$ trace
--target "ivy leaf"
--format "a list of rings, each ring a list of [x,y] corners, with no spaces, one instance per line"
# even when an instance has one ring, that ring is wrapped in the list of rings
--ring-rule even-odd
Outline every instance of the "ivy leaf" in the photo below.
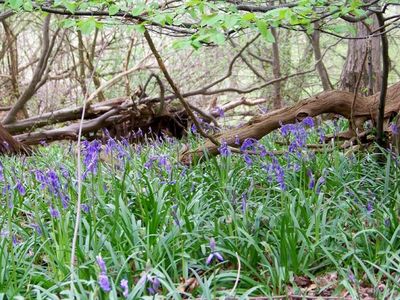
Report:
[[[116,15],[119,11],[120,10],[119,6],[118,6],[114,4],[112,4],[111,6],[110,4],[109,11],[109,15],[112,16]]]
[[[271,31],[268,26],[268,24],[264,21],[259,19],[256,21],[256,25],[259,31],[263,37],[267,42],[274,43],[275,41],[275,39]]]

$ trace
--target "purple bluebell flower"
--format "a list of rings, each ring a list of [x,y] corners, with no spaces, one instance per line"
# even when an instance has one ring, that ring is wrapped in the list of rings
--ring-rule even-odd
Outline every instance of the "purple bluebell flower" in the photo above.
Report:
[[[222,107],[217,106],[216,109],[215,107],[217,114],[218,112],[219,117],[222,118],[224,117],[224,111]]]
[[[163,167],[168,173],[171,173],[172,171],[172,167],[168,160],[168,157],[166,155],[162,155],[158,157],[158,161],[159,167]]]
[[[13,246],[16,246],[21,243],[17,238],[15,234],[13,234],[12,237],[12,242]]]
[[[308,169],[307,171],[307,175],[309,178],[309,189],[314,189],[315,185],[315,181],[314,176],[311,170],[312,169]]]
[[[98,280],[98,282],[101,288],[104,292],[110,292],[111,290],[111,288],[109,280],[106,274],[100,274]]]
[[[67,195],[63,194],[62,194],[60,195],[61,199],[61,203],[64,209],[67,209],[70,201],[70,199]]]
[[[20,181],[21,180],[17,180],[16,186],[15,187],[18,191],[21,196],[25,195],[26,191],[25,188]]]
[[[218,252],[216,250],[216,243],[214,238],[211,238],[210,241],[210,246],[211,252],[207,258],[206,261],[206,265],[207,265],[211,264],[214,259],[219,260],[217,261],[223,262],[224,260],[223,256]]]
[[[144,165],[144,168],[147,169],[151,169],[155,161],[156,162],[158,159],[158,157],[154,156],[150,156],[148,160]]]
[[[312,117],[306,117],[306,118],[302,120],[302,124],[306,125],[307,126],[312,128],[313,126],[314,128],[314,121]]]
[[[101,255],[99,255],[96,257],[96,261],[99,267],[102,274],[106,274],[107,272],[106,264],[105,263]]]
[[[4,174],[4,168],[1,162],[0,163],[0,181],[5,181]]]
[[[33,172],[35,176],[36,181],[39,183],[40,183],[40,187],[42,190],[46,188],[47,184],[47,180],[45,174],[40,170],[34,170]]]
[[[195,124],[193,123],[191,126],[191,132],[194,134],[198,133],[197,132],[197,128]]]
[[[83,212],[88,213],[89,213],[90,209],[90,206],[87,204],[81,204],[81,208]]]
[[[389,127],[392,132],[393,135],[398,135],[399,133],[399,128],[396,123],[391,123]]]
[[[123,290],[123,295],[126,299],[128,297],[129,293],[128,280],[124,279],[122,279],[120,283],[120,286]]]
[[[161,285],[161,283],[158,278],[154,276],[155,277],[148,276],[148,280],[151,284],[151,285],[148,289],[149,293],[152,295],[158,294],[157,293]]]
[[[32,223],[30,226],[35,230],[38,235],[42,235],[42,230],[40,226],[38,224]]]
[[[232,153],[231,152],[226,141],[222,141],[222,142],[219,148],[218,149],[219,153],[220,151],[221,156],[227,157],[228,156]]]
[[[253,161],[250,155],[248,154],[244,154],[243,157],[245,162],[247,166],[251,166],[253,163]]]
[[[49,213],[50,211],[50,216],[53,218],[58,219],[56,218],[60,218],[60,213],[57,209],[52,206],[50,206]]]
[[[248,138],[244,140],[240,148],[241,151],[249,150],[250,149],[254,149],[254,146],[258,143],[256,139],[250,138]]]

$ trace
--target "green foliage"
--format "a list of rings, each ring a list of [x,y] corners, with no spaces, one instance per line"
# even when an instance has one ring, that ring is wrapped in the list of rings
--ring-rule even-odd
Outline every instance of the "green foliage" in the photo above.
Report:
[[[228,34],[236,31],[251,30],[260,32],[266,42],[273,43],[274,39],[269,29],[271,27],[279,27],[283,26],[296,28],[301,27],[310,33],[313,29],[312,22],[326,14],[332,20],[337,19],[344,15],[363,16],[367,13],[362,8],[363,2],[358,0],[346,1],[340,1],[306,0],[299,1],[295,7],[283,7],[267,10],[263,12],[250,12],[241,10],[233,3],[198,0],[187,1],[170,9],[160,5],[155,1],[148,2],[138,1],[128,2],[101,0],[84,1],[58,0],[53,3],[53,8],[72,14],[80,12],[89,16],[88,20],[82,19],[76,24],[80,30],[86,34],[90,34],[100,23],[91,17],[91,11],[103,12],[110,17],[118,15],[120,17],[126,15],[134,19],[135,26],[145,26],[149,24],[156,24],[160,26],[173,26],[189,28],[195,31],[190,42],[186,41],[178,42],[179,47],[191,46],[198,48],[205,43],[223,44]],[[44,7],[41,2],[29,0],[6,0],[6,6],[16,11],[23,10],[29,12],[36,10],[40,10]],[[337,33],[354,33],[353,27],[342,23],[335,25],[327,25],[327,29]],[[268,6],[265,4],[250,3],[252,5]],[[138,27],[142,32],[143,27]],[[67,26],[73,26],[69,22]]]

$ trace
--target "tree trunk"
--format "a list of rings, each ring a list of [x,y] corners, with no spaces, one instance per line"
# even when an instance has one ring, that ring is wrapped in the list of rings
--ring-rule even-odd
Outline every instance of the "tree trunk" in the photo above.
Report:
[[[361,64],[366,53],[369,40],[367,39],[357,39],[349,40],[348,45],[347,57],[341,76],[341,84],[340,89],[353,92],[360,73],[362,72],[362,74],[359,91],[364,95],[371,95],[380,91],[381,81],[381,50],[380,36],[372,37],[370,41],[370,48],[371,50],[364,65]],[[375,15],[373,18],[373,24],[369,26],[362,22],[358,22],[354,25],[357,32],[357,37],[363,37],[368,36],[370,32],[376,30],[379,26]]]
[[[319,26],[319,22],[315,22],[314,25],[314,31],[310,38],[312,47],[313,49],[315,60],[317,62],[316,67],[318,73],[323,87],[324,92],[325,91],[331,90],[334,88],[333,87],[330,81],[328,73],[322,60],[322,57],[320,45],[320,33],[318,30]]]
[[[279,78],[281,77],[280,62],[280,57],[278,40],[278,36],[276,28],[275,30],[272,26],[271,31],[275,39],[275,41],[272,45],[273,61],[272,68],[273,66],[273,74],[275,79]],[[282,107],[281,87],[281,83],[282,82],[278,81],[273,84],[273,105],[274,109],[278,109]]]

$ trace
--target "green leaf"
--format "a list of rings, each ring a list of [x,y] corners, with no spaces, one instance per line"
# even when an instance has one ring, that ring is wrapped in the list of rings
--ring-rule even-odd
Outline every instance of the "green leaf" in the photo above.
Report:
[[[19,10],[23,4],[23,0],[9,0],[9,6],[14,10]]]
[[[225,24],[226,28],[231,29],[235,27],[238,24],[239,18],[237,15],[235,15],[228,14],[224,16],[224,26]]]
[[[253,13],[249,13],[251,12],[247,13],[242,16],[242,20],[247,21],[254,21],[256,19],[256,15]]]
[[[215,32],[210,33],[210,40],[214,43],[218,45],[220,45],[224,43],[225,42],[225,38],[224,34],[220,33],[222,32],[215,31]]]
[[[177,40],[173,42],[172,47],[177,50],[184,49],[189,47],[192,46],[192,41],[189,39],[180,39],[182,40]]]
[[[146,29],[144,25],[143,24],[139,24],[134,26],[134,30],[138,32],[139,33],[144,33]]]
[[[74,13],[76,11],[77,7],[77,3],[72,1],[71,2],[69,1],[65,1],[64,4],[65,7],[69,12]]]
[[[256,25],[259,31],[263,37],[267,42],[274,43],[275,41],[275,39],[270,29],[269,28],[267,23],[263,20],[258,19],[256,22]]]
[[[70,28],[75,26],[76,25],[76,21],[74,19],[66,18],[68,19],[64,19],[61,23],[61,26],[64,28]]]
[[[119,6],[118,6],[114,4],[112,4],[111,6],[110,4],[109,11],[109,15],[112,16],[117,14],[120,10]]]
[[[78,25],[80,29],[83,34],[89,34],[93,32],[95,30],[96,26],[96,20],[92,17],[89,18],[85,20],[81,20],[78,24]]]
[[[136,16],[138,16],[144,13],[146,9],[146,5],[143,3],[138,3],[135,7],[131,12],[131,15]]]
[[[32,12],[33,10],[33,6],[31,1],[29,0],[28,1],[24,1],[23,6],[23,10],[25,11]]]

